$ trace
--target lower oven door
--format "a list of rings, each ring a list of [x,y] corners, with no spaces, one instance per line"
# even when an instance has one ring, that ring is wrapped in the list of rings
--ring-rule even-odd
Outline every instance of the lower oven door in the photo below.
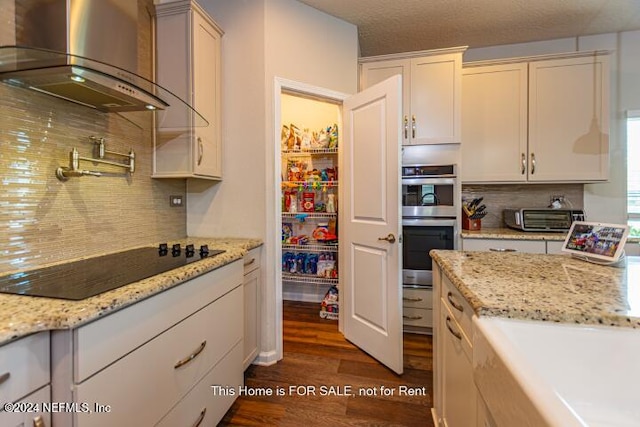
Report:
[[[409,219],[405,218],[402,223],[403,227],[403,285],[432,286],[432,260],[428,252],[433,249],[454,250],[454,244],[456,223],[455,219]]]

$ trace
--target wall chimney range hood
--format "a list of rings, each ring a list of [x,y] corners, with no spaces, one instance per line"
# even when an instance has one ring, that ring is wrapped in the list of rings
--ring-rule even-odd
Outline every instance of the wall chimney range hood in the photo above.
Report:
[[[0,47],[0,79],[3,83],[30,89],[105,112],[158,111],[158,125],[162,126],[163,113],[171,110],[172,117],[184,117],[184,127],[209,125],[207,120],[181,99],[168,90],[137,74],[138,68],[138,36],[137,1],[127,0],[15,0],[15,45]]]

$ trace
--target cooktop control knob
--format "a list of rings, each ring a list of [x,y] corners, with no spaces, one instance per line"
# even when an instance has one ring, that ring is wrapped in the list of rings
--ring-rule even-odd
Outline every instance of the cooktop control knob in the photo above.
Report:
[[[209,254],[209,250],[208,245],[202,245],[201,244],[199,253],[202,258],[207,257]]]
[[[187,258],[193,257],[195,253],[195,249],[193,244],[187,244],[185,248],[185,253]]]
[[[179,243],[172,245],[172,256],[176,257],[180,255],[181,253],[181,246]]]
[[[167,255],[168,251],[168,244],[166,243],[161,243],[158,248],[158,251],[160,256],[164,256]]]

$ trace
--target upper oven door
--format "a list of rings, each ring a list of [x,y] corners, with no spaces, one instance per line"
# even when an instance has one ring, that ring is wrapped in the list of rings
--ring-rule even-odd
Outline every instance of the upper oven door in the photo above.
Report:
[[[454,206],[455,178],[451,177],[422,177],[410,178],[404,177],[402,180],[402,217],[455,217],[457,213]]]

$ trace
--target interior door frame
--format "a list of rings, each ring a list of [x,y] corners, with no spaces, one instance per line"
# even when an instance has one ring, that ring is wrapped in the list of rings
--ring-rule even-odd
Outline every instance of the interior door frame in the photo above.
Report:
[[[282,258],[281,235],[281,228],[276,226],[281,220],[281,149],[280,145],[281,119],[281,96],[283,91],[296,93],[323,101],[333,102],[340,105],[341,112],[344,100],[352,95],[276,76],[274,80],[274,114],[273,121],[274,125],[271,143],[271,164],[273,173],[271,179],[273,191],[272,197],[267,206],[268,211],[272,212],[276,223],[271,231],[267,230],[267,235],[271,234],[271,238],[267,240],[267,245],[271,241],[275,247],[272,265],[278,265]],[[265,301],[266,304],[274,304],[275,308],[274,318],[272,319],[275,331],[276,348],[275,361],[283,359],[283,329],[282,270],[274,267],[272,277],[275,288],[274,296],[276,301]],[[338,171],[342,166],[342,157],[341,153],[342,137],[338,146]],[[339,331],[342,332],[342,310],[339,311]],[[339,118],[338,129],[342,130],[342,122]],[[343,187],[339,186],[339,199]]]

